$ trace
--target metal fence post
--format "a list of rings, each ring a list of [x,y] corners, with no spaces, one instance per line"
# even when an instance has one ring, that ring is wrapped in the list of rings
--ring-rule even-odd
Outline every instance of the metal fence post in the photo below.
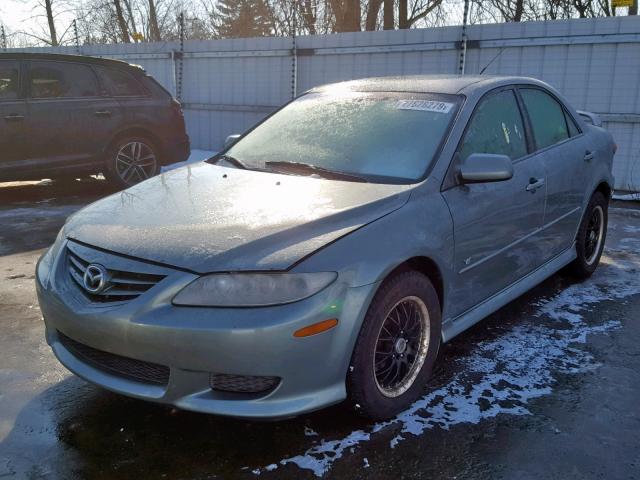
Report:
[[[291,98],[294,99],[297,94],[297,46],[296,41],[297,19],[295,4],[295,0],[292,3],[292,8],[293,18],[292,25],[293,29],[292,34],[292,81],[291,85],[292,89],[291,94]]]
[[[465,0],[464,4],[463,19],[462,29],[461,48],[459,66],[459,74],[464,75],[465,71],[466,58],[467,42],[467,20],[469,8],[469,0]]]

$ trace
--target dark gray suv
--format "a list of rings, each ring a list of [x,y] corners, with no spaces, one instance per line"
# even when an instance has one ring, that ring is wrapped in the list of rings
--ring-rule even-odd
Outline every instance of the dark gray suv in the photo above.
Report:
[[[162,87],[140,67],[114,60],[68,55],[29,53],[7,53],[0,56],[0,181],[34,180],[45,178],[61,179],[100,173],[120,188],[128,187],[158,173],[162,165],[185,160],[191,151],[180,104]]]

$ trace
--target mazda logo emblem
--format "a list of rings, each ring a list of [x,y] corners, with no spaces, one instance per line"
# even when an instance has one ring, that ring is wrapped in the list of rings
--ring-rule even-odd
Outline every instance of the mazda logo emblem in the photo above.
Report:
[[[89,264],[86,269],[83,276],[83,285],[86,291],[96,294],[102,291],[105,287],[107,283],[107,270],[101,264]]]

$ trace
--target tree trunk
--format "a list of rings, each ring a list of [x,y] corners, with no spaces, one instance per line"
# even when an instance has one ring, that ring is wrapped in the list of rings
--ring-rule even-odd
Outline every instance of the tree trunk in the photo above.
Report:
[[[127,23],[124,17],[121,5],[119,0],[113,0],[116,11],[116,14],[119,27],[120,27],[122,40],[125,43],[130,43],[130,38]]]
[[[631,15],[637,15],[638,13],[638,0],[634,0],[633,5],[629,7],[628,14]]]
[[[399,29],[406,29],[411,28],[408,19],[408,0],[399,0],[398,23]]]
[[[524,11],[524,0],[516,0],[516,6],[513,21],[516,22],[520,22],[522,18]]]
[[[157,15],[154,0],[149,0],[149,14],[150,32],[152,41],[159,41],[161,40],[160,36],[160,32],[157,19]]]
[[[302,5],[303,9],[302,13],[304,22],[307,29],[310,35],[316,35],[316,12],[312,4],[311,0],[304,0]]]
[[[47,18],[49,29],[50,34],[51,46],[58,46],[58,41],[55,26],[52,10],[52,0],[45,0],[45,5]]]
[[[368,6],[365,27],[366,31],[372,31],[376,30],[378,14],[382,5],[382,0],[370,0]]]
[[[383,0],[384,4],[383,13],[383,26],[384,30],[392,30],[395,28],[394,13],[394,0]]]
[[[132,11],[131,2],[130,0],[123,0],[129,17],[131,29],[132,32],[135,33],[139,32],[135,21],[135,18]],[[137,42],[135,38],[133,39]]]

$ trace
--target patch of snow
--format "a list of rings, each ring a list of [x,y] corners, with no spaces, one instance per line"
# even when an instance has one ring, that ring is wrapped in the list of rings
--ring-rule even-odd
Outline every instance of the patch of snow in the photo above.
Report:
[[[318,433],[314,431],[314,430],[307,426],[305,426],[304,429],[304,435],[308,437],[313,436],[318,436]]]
[[[371,440],[372,436],[386,428],[399,428],[401,432],[390,441],[390,447],[394,448],[409,435],[417,436],[435,427],[446,429],[461,423],[476,424],[482,420],[502,414],[523,415],[532,414],[526,406],[531,400],[551,393],[555,382],[554,373],[576,374],[597,368],[598,364],[589,352],[578,347],[592,334],[608,332],[621,327],[619,320],[611,319],[594,324],[583,316],[597,303],[606,300],[618,300],[640,293],[637,271],[640,265],[637,257],[618,261],[609,257],[603,257],[600,267],[590,280],[567,288],[553,297],[539,301],[534,315],[547,321],[518,325],[500,337],[479,343],[468,357],[459,359],[458,372],[447,385],[432,391],[394,419],[374,424],[369,431],[357,430],[342,438],[330,440],[322,440],[299,455],[280,460],[280,466],[292,463],[303,469],[308,469],[318,477],[325,475],[337,460],[358,445]]]

